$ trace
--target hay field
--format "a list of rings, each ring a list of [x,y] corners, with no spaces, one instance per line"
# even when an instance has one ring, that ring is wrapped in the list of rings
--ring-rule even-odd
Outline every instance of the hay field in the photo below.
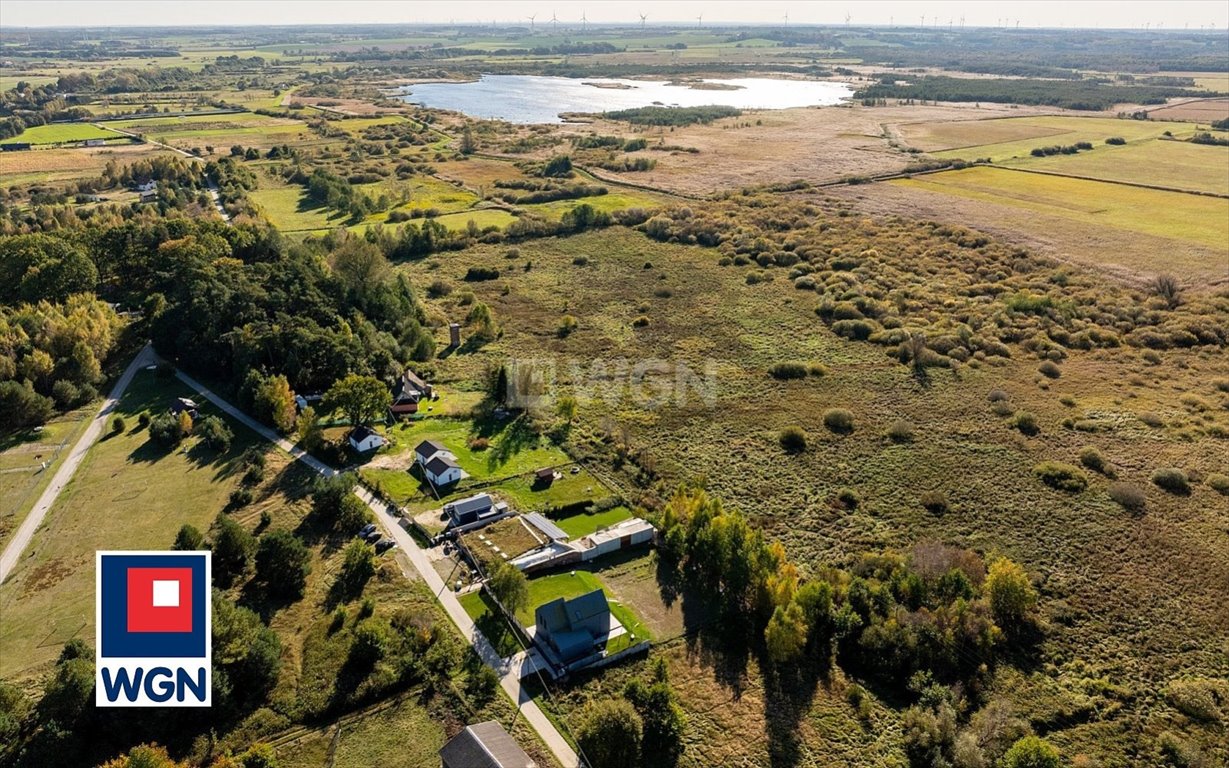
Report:
[[[1101,145],[1074,155],[1059,155],[1016,161],[1022,167],[1096,179],[1152,185],[1229,195],[1229,147],[1193,144],[1188,142],[1163,140],[1144,140],[1119,146]]]
[[[1182,101],[1159,108],[1149,110],[1149,115],[1152,119],[1192,121],[1206,124],[1215,121],[1229,118],[1229,98]],[[1218,90],[1228,90],[1229,86]]]
[[[1088,180],[1017,172],[991,167],[975,167],[888,182],[892,184],[941,192],[950,195],[1017,207],[1083,222],[1088,225],[1109,227],[1222,249],[1229,243],[1229,200],[1139,188]]]
[[[934,121],[900,125],[899,128],[907,143],[923,150],[934,157],[969,160],[987,157],[996,162],[1014,158],[1027,158],[1033,148],[1055,145],[1068,145],[1085,140],[1099,146],[1108,137],[1123,137],[1129,141],[1159,137],[1167,130],[1177,137],[1187,137],[1195,131],[1190,124],[1126,120],[1104,117],[1048,116],[953,122]]]
[[[98,176],[108,163],[114,161],[120,166],[157,155],[169,154],[166,150],[149,144],[132,144],[90,148],[62,148],[0,153],[0,177],[5,186],[33,183],[57,182]]]
[[[180,148],[189,148],[208,144],[218,147],[227,147],[236,144],[264,149],[276,145],[315,137],[304,123],[296,120],[269,117],[252,113],[236,114],[138,118],[128,121],[118,121],[110,125],[119,129],[144,135],[152,140]]]

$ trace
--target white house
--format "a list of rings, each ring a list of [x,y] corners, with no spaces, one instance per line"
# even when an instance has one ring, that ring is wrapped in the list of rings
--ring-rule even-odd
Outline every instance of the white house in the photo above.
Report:
[[[441,444],[430,440],[424,440],[415,449],[415,461],[422,469],[425,476],[435,486],[446,485],[457,482],[465,476],[464,472],[456,462],[456,457]]]
[[[385,439],[373,430],[365,426],[361,426],[352,430],[348,439],[350,446],[356,451],[363,453],[377,450],[386,443]]]

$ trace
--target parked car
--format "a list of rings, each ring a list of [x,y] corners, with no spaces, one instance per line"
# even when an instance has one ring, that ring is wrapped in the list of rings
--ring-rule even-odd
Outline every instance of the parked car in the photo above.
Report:
[[[382,533],[378,530],[373,530],[363,537],[366,542],[375,544],[382,536]]]
[[[384,538],[375,543],[375,549],[376,553],[379,554],[392,549],[396,547],[396,543],[392,539]]]
[[[362,538],[365,538],[375,531],[377,527],[375,523],[369,523],[362,528],[357,535]]]

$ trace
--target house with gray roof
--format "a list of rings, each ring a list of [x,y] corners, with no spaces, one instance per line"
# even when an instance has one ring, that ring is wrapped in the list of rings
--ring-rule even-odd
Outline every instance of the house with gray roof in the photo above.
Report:
[[[443,768],[537,768],[537,764],[531,759],[499,723],[495,721],[487,721],[468,726],[446,744],[439,752]]]
[[[565,667],[588,659],[598,654],[613,631],[622,627],[612,615],[604,591],[597,589],[570,599],[558,598],[540,606],[535,611],[534,642],[547,657]]]

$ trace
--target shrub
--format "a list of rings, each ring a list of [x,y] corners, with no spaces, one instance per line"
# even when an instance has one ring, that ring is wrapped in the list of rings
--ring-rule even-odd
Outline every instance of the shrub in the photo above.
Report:
[[[115,415],[111,421],[111,430],[112,434],[118,434],[124,432],[127,427],[125,419],[120,415]]]
[[[449,295],[453,289],[451,285],[443,280],[436,279],[427,287],[426,292],[429,298],[439,298]]]
[[[252,503],[254,495],[251,489],[246,487],[236,488],[230,495],[229,500],[230,507],[239,508],[244,507]]]
[[[561,318],[555,332],[559,338],[565,338],[578,328],[578,322],[577,318],[571,315],[566,315]]]
[[[1212,473],[1206,479],[1207,485],[1222,495],[1229,495],[1229,475],[1218,473]]]
[[[945,512],[949,509],[949,504],[946,496],[943,492],[937,491],[929,491],[923,493],[921,497],[921,504],[927,511],[933,514],[940,514]]]
[[[1107,475],[1111,474],[1107,462],[1097,447],[1089,446],[1081,450],[1079,458],[1081,463],[1086,467],[1099,473]]]
[[[1155,485],[1171,493],[1188,496],[1191,490],[1187,474],[1182,470],[1175,468],[1160,468],[1153,473],[1151,479]]]
[[[633,327],[640,328],[646,327],[650,324],[650,320],[647,316],[641,315],[634,319],[632,323]]]
[[[142,429],[149,427],[151,422],[151,418],[148,412],[143,411],[139,414],[138,419],[138,427]]]
[[[1075,466],[1061,462],[1047,461],[1034,466],[1034,473],[1047,485],[1058,490],[1075,493],[1085,490],[1088,484],[1086,476]]]
[[[583,255],[580,255],[573,258],[572,264],[576,266],[587,266],[589,262],[588,257]]]
[[[1106,145],[1125,145],[1126,142],[1124,138],[1120,137],[1110,137],[1105,140]]]
[[[1061,371],[1057,364],[1052,361],[1047,360],[1040,365],[1038,369],[1040,373],[1049,378],[1056,379],[1061,376]]]
[[[851,510],[856,509],[860,503],[860,499],[858,495],[853,489],[843,488],[837,494],[837,501],[845,508]]]
[[[1021,411],[1016,416],[1012,424],[1022,433],[1029,436],[1034,436],[1040,433],[1040,429],[1037,418],[1035,415],[1027,411]]]
[[[1043,739],[1036,736],[1027,736],[1016,742],[1004,755],[1001,762],[1002,768],[1060,768],[1061,760],[1058,750]]]
[[[469,282],[494,280],[499,278],[500,274],[498,269],[486,267],[470,267],[464,276],[464,280]]]
[[[195,430],[198,434],[212,450],[223,453],[229,450],[233,439],[233,433],[223,420],[215,416],[208,416],[201,419]]]
[[[184,433],[178,418],[168,412],[157,415],[151,421],[149,427],[150,437],[156,442],[165,447],[174,447],[183,439]]]
[[[1146,507],[1146,494],[1143,488],[1135,484],[1124,482],[1115,482],[1109,486],[1108,493],[1111,498],[1126,510],[1133,512],[1140,512]]]
[[[808,370],[806,364],[795,362],[782,362],[775,364],[769,368],[769,374],[774,378],[782,380],[797,379],[807,378]]]
[[[903,420],[896,420],[889,428],[887,433],[889,438],[894,442],[899,443],[904,443],[911,442],[914,438],[914,427],[910,422]]]
[[[820,377],[827,375],[828,371],[827,367],[819,363],[811,363],[807,368],[809,376]]]
[[[854,418],[851,412],[845,409],[837,408],[825,410],[822,417],[824,423],[827,428],[834,432],[844,434],[848,434],[854,432]]]
[[[1151,428],[1159,428],[1164,426],[1164,420],[1157,414],[1150,412],[1145,412],[1140,414],[1139,415],[1139,420]]]
[[[807,447],[807,437],[805,432],[800,428],[796,426],[792,426],[786,428],[781,431],[778,439],[782,449],[791,454],[796,454],[805,451]]]
[[[1008,393],[1000,389],[993,389],[988,394],[988,400],[993,403],[998,402],[1004,402],[1010,399]]]

